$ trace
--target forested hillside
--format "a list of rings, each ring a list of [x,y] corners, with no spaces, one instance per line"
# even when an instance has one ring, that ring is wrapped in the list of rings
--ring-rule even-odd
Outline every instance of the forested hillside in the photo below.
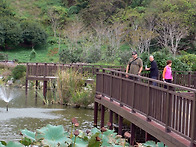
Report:
[[[42,49],[42,55],[49,59],[48,62],[58,61],[66,63],[75,62],[85,62],[92,63],[101,62],[117,64],[125,64],[130,57],[131,50],[137,50],[144,60],[148,54],[153,54],[162,58],[166,55],[166,57],[177,59],[176,63],[182,66],[181,62],[187,65],[182,65],[188,70],[196,68],[196,59],[195,55],[196,51],[196,0],[97,0],[12,0],[0,0],[0,49],[7,53],[13,50],[17,51],[26,50],[38,53]]]

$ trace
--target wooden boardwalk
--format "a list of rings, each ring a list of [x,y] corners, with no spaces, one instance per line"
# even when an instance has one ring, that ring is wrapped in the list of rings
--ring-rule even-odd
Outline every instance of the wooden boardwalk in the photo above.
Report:
[[[174,147],[179,146],[179,147],[192,146],[190,147],[196,146],[196,89],[189,88],[174,84],[166,83],[161,81],[155,80],[140,76],[132,75],[131,79],[125,77],[126,73],[117,71],[110,69],[105,69],[97,73],[96,80],[96,94],[95,99],[94,120],[94,124],[97,125],[98,105],[99,103],[101,106],[101,127],[103,127],[106,122],[104,122],[104,117],[105,107],[109,109],[110,115],[109,121],[113,124],[113,113],[119,115],[118,123],[119,127],[118,134],[122,135],[122,124],[123,118],[131,122],[130,128],[132,136],[130,144],[131,143],[133,146],[135,130],[135,126],[137,126],[145,131],[146,131],[146,137],[147,139],[149,134],[153,136],[164,143],[168,146]],[[158,85],[156,86],[151,85],[152,81],[157,82]],[[167,89],[163,86],[167,86]]]
[[[126,73],[124,72],[122,67],[113,66],[103,67],[98,65],[78,64],[58,64],[36,63],[27,64],[26,85],[26,92],[27,88],[28,80],[35,80],[37,85],[37,80],[42,80],[44,84],[43,90],[43,94],[46,95],[47,87],[47,81],[56,78],[56,72],[59,70],[63,70],[68,68],[72,68],[82,73],[87,72],[92,74],[96,74],[96,89],[94,113],[94,121],[95,127],[98,123],[98,105],[101,105],[101,128],[107,123],[104,120],[105,109],[109,108],[109,120],[112,125],[109,129],[113,129],[114,114],[118,116],[118,134],[124,135],[122,133],[123,118],[131,122],[130,130],[131,136],[130,142],[133,146],[135,138],[135,130],[136,126],[142,129],[146,132],[146,141],[150,135],[151,135],[164,143],[168,146],[175,147],[177,146],[182,147],[188,146],[192,147],[196,146],[196,90],[194,86],[196,79],[194,79],[194,75],[184,75],[176,74],[176,80],[178,75],[184,78],[183,84],[188,85],[187,87],[174,84],[167,83],[157,80],[150,79],[146,77],[133,75],[128,74],[133,78],[125,78]],[[157,86],[150,85],[153,82],[157,82]],[[163,88],[165,84],[167,88]],[[188,81],[185,77],[188,77]]]

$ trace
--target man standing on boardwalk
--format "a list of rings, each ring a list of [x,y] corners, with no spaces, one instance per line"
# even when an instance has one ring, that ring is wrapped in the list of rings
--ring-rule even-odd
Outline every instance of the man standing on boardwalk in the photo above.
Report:
[[[150,54],[149,59],[151,63],[151,67],[149,68],[146,67],[145,70],[150,70],[150,76],[149,77],[153,79],[156,79],[157,81],[158,77],[158,69],[156,61],[155,61],[153,56],[151,55]],[[156,86],[158,84],[156,82],[152,82],[152,85]]]
[[[140,75],[143,68],[143,63],[141,59],[137,56],[137,52],[135,51],[133,51],[132,54],[132,59],[131,57],[127,65],[126,72],[127,73],[138,75]],[[129,77],[127,74],[126,77]]]

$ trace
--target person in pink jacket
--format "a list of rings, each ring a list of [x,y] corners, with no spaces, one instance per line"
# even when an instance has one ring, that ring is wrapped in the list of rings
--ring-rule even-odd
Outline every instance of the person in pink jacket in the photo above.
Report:
[[[166,65],[163,71],[163,81],[165,81],[171,83],[172,83],[173,79],[171,65],[172,65],[172,61],[170,60],[167,61],[167,67]]]

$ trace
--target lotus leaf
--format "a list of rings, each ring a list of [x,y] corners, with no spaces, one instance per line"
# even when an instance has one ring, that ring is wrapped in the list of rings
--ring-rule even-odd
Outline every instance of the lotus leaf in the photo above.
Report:
[[[163,142],[159,142],[157,143],[158,147],[167,147],[166,144],[165,146]]]
[[[75,141],[75,137],[76,136],[72,137],[72,147],[87,147],[88,146],[88,142],[83,140],[83,139],[77,137],[76,140],[77,141]],[[75,144],[74,146],[74,141],[75,143]]]
[[[36,141],[35,136],[35,132],[30,131],[26,129],[22,130],[21,131],[21,132],[23,135],[24,136],[31,140],[32,141]]]
[[[101,139],[102,137],[102,146],[116,146],[120,145],[121,146],[120,144],[124,143],[125,141],[120,138],[116,138],[117,133],[114,132],[114,130],[108,130],[104,132],[103,133]],[[129,146],[129,144],[126,144],[126,146]]]
[[[102,132],[98,129],[97,128],[93,128],[91,131],[92,136],[93,135],[97,133],[97,132],[100,133]]]
[[[153,147],[168,147],[165,145],[163,144],[165,143],[159,142],[157,144],[153,141],[148,141],[144,143],[143,142],[142,146]],[[140,144],[140,146],[141,146],[141,145]]]
[[[45,145],[51,146],[55,146],[59,145],[62,146],[66,146],[70,145],[72,141],[67,137],[67,133],[64,130],[63,126],[61,125],[57,126],[53,126],[49,124],[47,126],[40,129],[37,129],[36,132],[36,139],[38,140],[42,140],[42,143]]]
[[[1,142],[0,143],[0,147],[5,147]]]
[[[156,143],[153,141],[148,141],[143,144],[145,146],[152,147],[156,147]]]
[[[17,142],[10,141],[10,143],[9,141],[6,147],[24,147],[21,143]]]
[[[4,141],[0,141],[0,145],[1,144],[5,146],[8,144]]]
[[[96,133],[92,135],[88,142],[88,147],[99,147],[101,143],[102,142],[97,141],[96,138],[96,137],[100,135],[100,130],[99,132],[97,131]],[[92,131],[94,129],[93,127]],[[95,130],[96,130],[96,129],[95,128]]]

